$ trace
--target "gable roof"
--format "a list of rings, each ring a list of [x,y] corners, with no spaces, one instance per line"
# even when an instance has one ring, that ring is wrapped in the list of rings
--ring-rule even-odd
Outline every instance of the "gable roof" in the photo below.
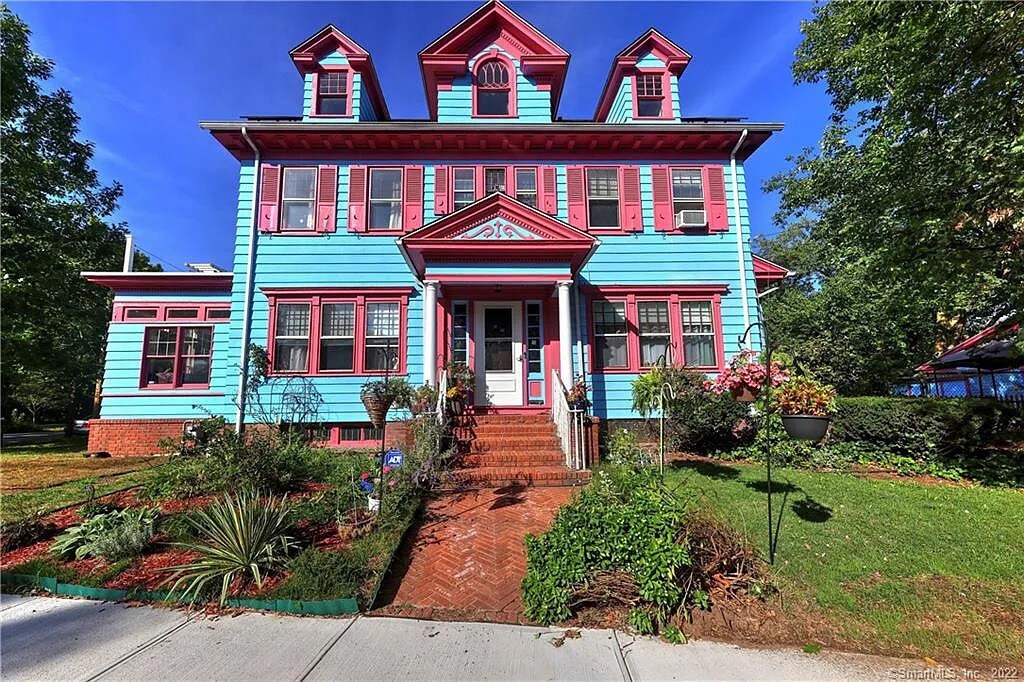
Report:
[[[570,55],[545,35],[499,0],[489,0],[468,16],[420,51],[419,56],[429,114],[433,119],[437,117],[437,88],[468,72],[468,61],[490,42],[503,42],[520,62],[524,74],[551,89],[552,117],[557,110]]]
[[[380,119],[385,120],[390,118],[387,107],[370,54],[360,45],[332,24],[328,24],[288,52],[300,74],[304,75],[315,70],[323,57],[336,51],[344,55],[351,67],[363,77],[363,86],[367,91],[373,103],[375,111]]]
[[[637,63],[642,57],[649,53],[653,54],[666,64],[667,71],[676,77],[680,76],[692,58],[692,56],[656,29],[652,27],[628,45],[616,56],[612,64],[596,109],[594,119],[601,122],[606,119],[610,110],[619,84],[624,76],[631,74]]]
[[[467,257],[475,260],[504,262],[513,261],[566,262],[574,269],[579,269],[600,242],[592,236],[552,216],[502,193],[493,193],[467,206],[440,218],[399,238],[398,242],[419,276],[424,273],[427,261],[449,261]]]

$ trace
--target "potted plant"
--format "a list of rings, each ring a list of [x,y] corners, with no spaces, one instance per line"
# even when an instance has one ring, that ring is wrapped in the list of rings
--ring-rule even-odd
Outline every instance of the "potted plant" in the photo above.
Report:
[[[386,420],[387,413],[393,405],[407,406],[411,404],[414,391],[404,378],[390,378],[366,382],[361,389],[361,398],[370,420],[375,428],[382,428]]]
[[[574,382],[565,393],[566,399],[570,408],[574,410],[586,410],[591,404],[587,396],[588,391],[583,374],[576,377]]]
[[[783,424],[790,437],[800,440],[819,441],[825,436],[835,408],[835,391],[832,387],[808,377],[793,377],[781,385],[774,394],[775,401],[779,408]]]
[[[758,353],[752,350],[747,350],[735,355],[727,368],[708,384],[708,388],[715,393],[729,392],[736,401],[744,403],[751,403],[757,398],[770,375],[771,386],[778,386],[789,378],[783,362],[772,361],[770,371],[766,364],[760,361]]]
[[[446,368],[448,385],[446,396],[452,415],[458,415],[463,413],[467,405],[472,402],[472,394],[475,381],[475,376],[473,372],[466,364],[459,362],[449,362]]]

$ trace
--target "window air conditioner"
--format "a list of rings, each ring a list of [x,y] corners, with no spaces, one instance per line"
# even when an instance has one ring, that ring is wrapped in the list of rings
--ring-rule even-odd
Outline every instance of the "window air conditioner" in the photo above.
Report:
[[[706,211],[700,210],[681,210],[676,215],[676,227],[680,228],[685,227],[704,227],[707,223]]]

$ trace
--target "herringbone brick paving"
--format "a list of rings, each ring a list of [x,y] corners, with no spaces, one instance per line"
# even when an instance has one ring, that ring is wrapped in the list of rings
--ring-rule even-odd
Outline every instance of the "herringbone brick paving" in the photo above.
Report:
[[[428,503],[423,521],[403,550],[406,555],[396,563],[394,572],[382,590],[382,601],[388,602],[381,612],[390,615],[403,615],[421,618],[523,622],[520,583],[525,574],[526,562],[523,539],[526,534],[541,532],[549,527],[559,507],[569,501],[573,488],[506,487],[474,490],[437,496]]]

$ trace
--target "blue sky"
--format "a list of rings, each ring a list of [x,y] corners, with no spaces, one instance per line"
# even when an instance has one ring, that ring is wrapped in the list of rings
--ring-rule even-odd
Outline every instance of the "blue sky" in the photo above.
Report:
[[[71,91],[80,117],[83,137],[96,144],[95,164],[105,181],[119,180],[125,187],[119,217],[128,223],[142,248],[181,269],[184,262],[211,262],[230,267],[237,186],[237,162],[196,124],[203,119],[235,119],[242,115],[301,114],[302,82],[287,51],[330,21],[372,53],[393,118],[425,118],[427,114],[416,53],[478,6],[477,2],[325,2],[311,3],[14,3],[10,6],[33,29],[33,50],[57,62],[54,83]],[[683,116],[743,116],[752,121],[783,122],[787,129],[770,140],[746,164],[754,234],[769,232],[777,198],[761,191],[762,180],[787,167],[786,157],[818,142],[830,108],[822,86],[793,84],[790,68],[793,52],[800,41],[799,24],[811,15],[810,3],[528,2],[510,0],[509,5],[573,55],[559,113],[566,118],[591,118],[613,56],[653,24],[694,56],[681,81]]]

